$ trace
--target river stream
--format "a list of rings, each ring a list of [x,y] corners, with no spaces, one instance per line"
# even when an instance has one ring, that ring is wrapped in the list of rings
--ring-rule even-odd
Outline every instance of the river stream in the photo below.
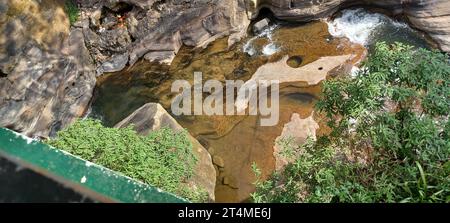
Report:
[[[204,81],[212,79],[221,81],[230,80],[249,80],[258,68],[266,64],[279,61],[287,55],[290,59],[287,64],[292,67],[301,67],[327,56],[353,55],[353,62],[363,59],[367,51],[365,47],[371,50],[376,41],[399,41],[422,47],[427,46],[423,36],[403,23],[395,21],[383,15],[370,13],[361,9],[343,11],[334,21],[318,21],[305,24],[297,24],[275,21],[259,35],[252,35],[228,49],[227,38],[217,40],[204,49],[194,49],[183,46],[170,65],[162,65],[141,61],[123,71],[104,75],[98,78],[97,87],[92,105],[91,117],[101,119],[106,126],[113,126],[144,104],[150,102],[159,102],[170,112],[171,101],[177,95],[170,91],[174,80],[188,80],[192,85],[194,72],[202,72]],[[245,202],[254,188],[255,177],[250,167],[254,161],[261,170],[264,178],[275,170],[274,148],[276,138],[280,136],[285,124],[290,121],[292,114],[297,113],[302,118],[313,116],[320,127],[316,133],[320,135],[327,131],[320,117],[314,113],[314,105],[320,94],[321,88],[320,84],[311,86],[305,83],[298,83],[282,87],[280,91],[280,115],[278,125],[270,127],[261,127],[259,116],[174,116],[180,124],[188,130],[212,155],[222,158],[224,162],[224,167],[217,167],[216,202]]]

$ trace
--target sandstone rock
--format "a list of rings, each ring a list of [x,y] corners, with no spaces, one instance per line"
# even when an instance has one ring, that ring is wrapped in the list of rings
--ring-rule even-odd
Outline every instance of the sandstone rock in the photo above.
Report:
[[[65,13],[62,9],[62,4],[57,1],[46,1],[41,3],[35,0],[25,1],[11,0],[13,1],[0,0],[0,70],[6,73],[11,72],[23,53],[25,49],[30,47],[30,45],[39,45],[42,50],[58,51],[64,46],[62,46],[69,33],[69,21]]]
[[[152,131],[166,127],[170,128],[176,131],[182,131],[185,129],[178,124],[176,120],[159,104],[155,103],[148,103],[143,106],[130,115],[115,126],[117,128],[122,128],[130,125],[134,125],[134,129],[141,135],[147,135]],[[197,164],[194,171],[194,176],[189,179],[188,185],[195,188],[203,188],[208,192],[210,200],[214,201],[215,197],[214,193],[216,180],[216,172],[212,163],[211,157],[206,149],[193,137],[189,136],[190,139],[193,145],[193,151],[198,160]]]
[[[209,146],[208,151],[211,155],[215,155],[217,151],[216,151],[214,147],[210,147]]]
[[[253,32],[257,34],[261,32],[269,26],[269,21],[270,23],[269,19],[265,18],[266,19],[263,19],[259,21],[253,25]]]
[[[216,176],[217,176],[221,173],[220,172],[219,168],[215,165],[214,164],[214,168],[216,172]]]
[[[224,185],[228,185],[230,180],[229,179],[227,176],[225,176],[222,181],[223,186]]]
[[[214,157],[213,155],[213,163],[216,165],[220,168],[224,168],[225,164],[223,158],[222,158],[219,156],[215,155]]]
[[[269,63],[264,65],[259,68],[252,77],[251,80],[278,80],[282,83],[297,82],[305,82],[309,85],[316,85],[325,79],[329,72],[336,68],[344,65],[352,59],[352,55],[345,55],[341,56],[335,56],[323,57],[318,60],[298,68],[294,68],[290,67],[287,63],[288,57],[285,57],[281,60],[277,62],[273,63]]]
[[[119,21],[117,17],[112,15],[110,15],[104,18],[102,23],[103,27],[107,29],[111,29],[118,25]]]
[[[238,184],[235,179],[227,176],[224,176],[222,183],[224,185],[226,185],[234,189],[238,189],[238,187],[239,189]]]
[[[274,149],[274,155],[276,162],[276,170],[280,170],[284,168],[288,163],[294,161],[295,157],[289,157],[282,155],[284,150],[289,149],[297,149],[298,146],[304,144],[309,136],[312,140],[316,140],[316,131],[319,127],[318,123],[315,122],[312,115],[304,119],[300,118],[300,115],[296,113],[293,113],[290,122],[284,125],[281,135],[277,137],[276,142],[280,142],[280,140],[292,140],[288,146],[293,146],[290,148],[286,148],[277,143],[275,144]],[[293,151],[294,155],[302,151]]]
[[[27,135],[46,138],[53,135],[73,121],[84,114],[91,99],[95,83],[95,75],[91,58],[84,44],[84,37],[79,29],[74,29],[69,34],[69,23],[60,1],[48,1],[33,1],[0,1],[0,8],[8,8],[8,13],[0,15],[6,23],[0,23],[0,33],[0,70],[7,75],[0,76],[0,126],[9,128]]]
[[[119,28],[111,30],[104,30],[96,32],[88,28],[84,28],[83,31],[86,39],[86,43],[90,50],[91,54],[95,60],[98,64],[102,64],[108,61],[112,60],[113,57],[117,57],[119,55],[126,54],[127,50],[131,43],[131,38],[128,32],[125,28]]]
[[[299,0],[264,0],[258,1],[254,0],[250,0],[247,4],[249,17],[256,18],[261,8],[267,8],[271,10],[275,16],[281,19],[306,22],[317,19],[329,17],[340,9],[351,6],[369,6],[382,8],[388,11],[393,15],[405,15],[411,24],[418,29],[423,31],[430,35],[433,40],[438,43],[440,47],[443,51],[450,52],[450,1],[446,0],[435,0],[431,1],[415,0],[403,1],[405,0],[335,0],[321,1]]]
[[[128,62],[128,54],[123,54],[121,55],[117,55],[111,58],[112,59],[108,61],[103,63],[97,70],[97,76],[102,74],[104,73],[115,72],[120,71],[125,68]]]
[[[88,13],[91,23],[84,31],[91,52],[97,62],[102,64],[119,54],[129,53],[130,59],[129,64],[133,65],[136,61],[144,57],[146,60],[167,63],[171,62],[182,45],[197,47],[202,47],[219,38],[229,36],[229,44],[233,44],[245,35],[249,20],[247,16],[244,0],[186,0],[182,2],[174,1],[115,0],[107,1],[80,1],[84,11],[97,11],[103,8],[124,13],[126,24],[120,31],[110,30],[102,30],[102,26],[112,27],[108,24],[101,24],[97,28],[98,15],[94,13]],[[123,9],[117,9],[118,5],[125,3],[127,7]]]
[[[316,61],[298,68],[292,68],[287,64],[288,58],[287,56],[277,62],[266,64],[258,68],[258,69],[249,81],[244,83],[242,90],[248,89],[252,89],[249,97],[238,97],[235,103],[238,112],[244,111],[247,107],[249,99],[256,93],[253,89],[257,89],[255,83],[261,80],[269,81],[272,80],[278,80],[280,85],[280,89],[285,86],[290,85],[309,86],[317,85],[327,77],[331,73],[335,73],[332,71],[340,70],[345,73],[350,72],[351,66],[346,66],[352,63],[353,55],[344,55],[342,56],[337,56],[323,57]],[[347,68],[347,70],[343,70],[342,68]],[[239,95],[244,95],[243,93]]]

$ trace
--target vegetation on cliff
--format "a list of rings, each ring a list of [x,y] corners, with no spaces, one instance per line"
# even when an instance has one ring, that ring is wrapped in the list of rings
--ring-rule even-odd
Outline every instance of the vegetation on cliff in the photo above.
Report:
[[[65,130],[59,132],[57,138],[47,141],[48,144],[90,161],[97,164],[122,173],[125,175],[151,185],[179,195],[195,202],[206,201],[207,195],[202,189],[194,190],[188,187],[183,183],[193,175],[193,170],[197,161],[192,151],[192,145],[185,132],[173,132],[173,130],[166,128],[152,132],[147,136],[140,136],[134,131],[132,126],[125,128],[108,128],[103,126],[100,121],[91,119],[77,121]]]
[[[65,10],[67,14],[71,25],[73,25],[78,19],[80,11],[74,0],[65,0],[64,5]]]
[[[415,50],[411,47],[400,44],[388,45],[380,42],[373,53],[355,78],[347,77],[326,81],[323,88],[323,96],[317,105],[318,110],[325,115],[332,130],[331,134],[321,137],[315,142],[310,140],[302,146],[288,148],[294,151],[296,161],[288,165],[283,171],[276,173],[266,181],[257,180],[256,184],[257,190],[252,196],[255,202],[450,202],[450,122],[449,118],[450,98],[450,67],[448,55],[422,49]],[[255,175],[260,176],[258,168],[254,166]]]

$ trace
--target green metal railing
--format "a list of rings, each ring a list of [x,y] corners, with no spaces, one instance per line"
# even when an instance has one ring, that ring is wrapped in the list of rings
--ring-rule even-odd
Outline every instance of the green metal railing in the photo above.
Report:
[[[32,170],[38,173],[54,180],[66,186],[99,202],[116,202],[139,203],[183,203],[188,201],[154,187],[137,181],[123,175],[101,166],[97,165],[68,153],[51,147],[45,144],[4,128],[0,128],[0,156],[1,156],[19,165]]]

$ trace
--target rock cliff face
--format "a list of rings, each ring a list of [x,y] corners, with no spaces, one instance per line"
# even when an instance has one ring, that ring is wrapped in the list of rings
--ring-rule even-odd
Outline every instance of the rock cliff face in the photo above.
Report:
[[[69,30],[69,21],[64,11],[61,1],[51,0],[42,2],[33,0],[28,1],[14,0],[10,1],[0,0],[0,68],[1,72],[0,81],[0,126],[9,128],[26,134],[30,136],[48,137],[65,126],[84,113],[90,101],[95,84],[95,71],[87,49],[84,44],[82,33],[80,29]]]
[[[84,13],[78,26],[82,28],[86,38],[88,46],[100,68],[97,73],[117,71],[123,69],[127,64],[131,65],[141,58],[151,61],[170,63],[182,45],[194,47],[202,47],[219,38],[229,36],[229,44],[231,45],[245,35],[249,22],[246,12],[246,6],[244,0],[187,0],[183,1],[175,0],[160,1],[126,0],[122,1],[111,0],[107,1],[82,1]]]
[[[249,17],[254,18],[258,15],[259,10],[263,8],[267,8],[271,10],[275,16],[282,19],[300,21],[308,21],[321,18],[325,18],[343,8],[353,6],[367,6],[383,8],[395,15],[404,15],[409,21],[412,26],[427,33],[440,47],[443,51],[450,52],[450,1],[446,0],[429,0],[425,1],[421,0],[324,0],[320,1],[302,0],[250,0],[246,3],[249,9]]]

